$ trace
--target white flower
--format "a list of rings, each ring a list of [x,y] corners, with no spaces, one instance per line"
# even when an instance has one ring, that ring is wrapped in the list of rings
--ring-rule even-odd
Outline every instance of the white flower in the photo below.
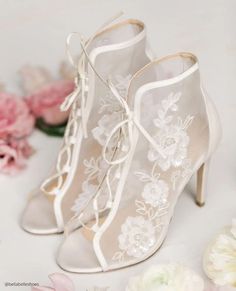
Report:
[[[74,204],[71,209],[71,210],[76,213],[74,214],[80,216],[81,221],[86,222],[94,218],[94,213],[95,211],[93,205],[93,198],[97,193],[98,185],[92,184],[87,181],[84,181],[82,185],[82,190],[83,192],[79,194],[78,198],[75,200]],[[101,191],[97,199],[97,205],[99,209],[104,209],[108,200],[108,193],[105,191]]]
[[[155,234],[155,229],[151,221],[146,220],[141,215],[136,217],[128,217],[124,223],[121,228],[121,233],[118,238],[119,244],[119,248],[124,251],[130,256],[133,257],[138,258],[147,253],[150,249],[154,245],[156,241]]]
[[[131,279],[127,287],[126,286],[126,291],[204,291],[204,283],[201,277],[200,277],[195,273],[191,270],[184,267],[180,265],[174,264],[170,264],[168,265],[161,265],[152,267],[143,274],[141,276],[132,278]]]
[[[75,201],[73,207],[70,209],[73,211],[77,214],[80,214],[82,210],[86,207],[88,203],[92,198],[94,196],[97,189],[97,185],[92,184],[85,181],[82,185],[82,193],[80,193],[78,197]]]
[[[208,247],[205,253],[204,258],[204,269],[209,278],[213,280],[216,284],[221,285],[230,285],[236,287],[236,219],[234,219],[231,227],[226,228],[219,234],[216,237],[213,241]]]
[[[154,138],[158,146],[160,146],[161,150],[164,153],[165,157],[164,159],[155,149],[151,147],[148,153],[148,159],[153,162],[156,161],[163,171],[168,170],[171,166],[178,167],[182,165],[184,161],[187,157],[187,147],[189,144],[189,137],[186,132],[181,126],[177,125],[170,125],[168,126],[163,126],[158,133]]]
[[[165,205],[167,201],[168,194],[169,188],[166,182],[162,180],[158,180],[156,181],[150,182],[145,185],[142,193],[142,197],[144,198],[145,203],[149,204],[154,207],[156,207],[160,205]]]
[[[104,146],[106,142],[108,137],[115,126],[122,120],[122,116],[121,112],[114,112],[111,114],[104,114],[98,122],[98,126],[91,130],[94,137],[98,142],[100,145]],[[117,140],[115,136],[114,137],[109,145],[110,147],[114,147]]]

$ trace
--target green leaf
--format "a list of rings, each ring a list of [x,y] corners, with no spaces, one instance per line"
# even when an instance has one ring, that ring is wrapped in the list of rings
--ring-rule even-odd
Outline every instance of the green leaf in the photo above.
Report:
[[[42,118],[38,118],[37,120],[36,118],[36,128],[37,128],[43,132],[50,136],[63,137],[66,128],[67,122],[64,123],[59,125],[50,125],[45,122]]]

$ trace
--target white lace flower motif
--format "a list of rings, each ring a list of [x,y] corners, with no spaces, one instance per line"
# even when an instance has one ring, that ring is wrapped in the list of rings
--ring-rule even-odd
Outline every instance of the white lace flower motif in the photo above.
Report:
[[[154,138],[156,142],[160,147],[165,156],[160,155],[152,146],[148,153],[148,159],[153,162],[156,161],[163,171],[167,171],[171,166],[176,167],[180,167],[184,161],[187,157],[187,148],[189,144],[189,137],[186,132],[185,129],[178,125],[171,125],[167,126],[164,126],[158,133]]]
[[[204,269],[209,278],[213,280],[215,284],[221,285],[222,286],[227,285],[231,286],[236,287],[236,219],[234,219],[231,227],[227,227],[220,232],[213,241],[208,247],[204,255],[204,259],[203,266],[204,264]]]
[[[145,185],[142,194],[142,196],[146,204],[150,204],[152,207],[156,207],[161,205],[165,205],[167,202],[169,188],[167,184],[164,180],[159,179],[156,181],[150,182]]]
[[[155,228],[151,221],[147,220],[141,216],[134,217],[127,217],[126,221],[121,227],[121,233],[118,238],[119,244],[119,248],[127,253],[127,255],[132,257],[139,258],[146,254],[152,248],[156,241],[155,234]]]
[[[104,146],[107,140],[107,139],[111,133],[112,129],[121,121],[122,117],[122,116],[121,112],[115,112],[111,114],[106,114],[99,120],[98,124],[99,125],[92,130],[93,137],[97,140],[100,145]],[[114,147],[117,140],[116,141],[115,136],[111,141],[109,145],[110,147]]]
[[[86,207],[89,201],[91,200],[95,193],[97,189],[97,185],[92,184],[87,181],[84,181],[82,185],[82,193],[80,193],[78,197],[75,201],[74,204],[71,209],[74,212],[78,215],[80,214],[82,210]]]
[[[123,113],[122,107],[119,101],[115,98],[113,94],[109,91],[105,97],[101,101],[101,108],[99,109],[99,113],[107,112],[101,118],[98,122],[98,126],[93,129],[92,132],[93,135],[100,145],[104,146],[105,143],[112,130],[122,119],[122,111]],[[111,80],[114,85],[121,96],[125,98],[130,80],[132,76],[130,74],[126,76],[117,75]],[[117,141],[115,135],[114,138],[108,146],[113,147]]]
[[[84,163],[85,169],[85,173],[87,176],[87,181],[90,180],[94,180],[96,179],[100,184],[103,179],[105,174],[106,173],[109,166],[103,159],[101,156],[96,157],[98,158],[91,157],[89,160],[85,159],[83,163]]]
[[[142,274],[142,275],[131,278],[125,291],[187,291],[204,291],[204,283],[203,279],[190,269],[177,264],[168,264],[166,265],[159,265],[150,267],[147,271]]]
[[[98,187],[98,185],[93,184],[87,181],[84,181],[82,185],[82,190],[83,192],[79,194],[78,198],[75,200],[74,204],[71,209],[75,214],[76,215],[80,217],[81,221],[83,221],[83,223],[85,223],[94,218],[93,198],[96,194]],[[97,205],[99,209],[104,209],[108,200],[108,195],[107,191],[102,191],[97,198]]]

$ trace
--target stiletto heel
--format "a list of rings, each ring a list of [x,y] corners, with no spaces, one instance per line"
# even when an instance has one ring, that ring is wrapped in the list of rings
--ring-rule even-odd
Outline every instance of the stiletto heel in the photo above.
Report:
[[[205,200],[207,185],[207,179],[209,164],[209,162],[206,162],[202,164],[202,166],[198,169],[197,174],[197,181],[196,198],[196,203],[199,207],[203,207],[205,204]]]

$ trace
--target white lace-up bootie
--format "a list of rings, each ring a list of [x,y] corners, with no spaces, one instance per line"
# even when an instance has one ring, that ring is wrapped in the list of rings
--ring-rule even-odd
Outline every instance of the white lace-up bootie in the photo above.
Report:
[[[199,205],[204,205],[204,189],[206,181],[206,167],[209,159],[215,150],[219,142],[221,134],[221,127],[215,107],[203,88],[201,82],[198,62],[196,57],[189,53],[181,53],[148,63],[132,79],[125,99],[112,84],[110,89],[120,108],[121,119],[113,115],[104,115],[92,132],[99,145],[103,145],[102,156],[97,159],[93,155],[84,163],[86,176],[83,191],[94,188],[88,177],[95,173],[99,177],[103,168],[100,164],[104,164],[109,169],[97,193],[89,203],[84,211],[70,221],[67,227],[68,232],[59,250],[57,259],[58,263],[63,269],[71,272],[86,273],[106,271],[123,268],[141,262],[154,254],[161,246],[167,234],[168,229],[178,198],[194,173],[198,173],[198,181],[196,193],[196,200]],[[101,210],[98,204],[102,197],[109,202],[110,210],[101,217]],[[93,222],[86,223],[86,217],[92,210],[96,217]],[[82,229],[76,226],[83,224]]]
[[[99,157],[110,128],[119,120],[120,116],[112,95],[107,86],[107,80],[113,83],[121,95],[125,95],[131,76],[151,59],[146,54],[146,33],[144,24],[137,20],[126,20],[112,25],[107,25],[98,31],[93,37],[86,41],[81,39],[82,51],[78,61],[74,61],[70,53],[69,57],[76,69],[75,90],[66,100],[62,106],[62,110],[68,110],[71,106],[71,111],[62,146],[53,172],[50,178],[46,179],[41,188],[30,198],[23,215],[22,226],[26,231],[36,234],[50,234],[63,232],[65,223],[75,215],[78,215],[92,196],[103,179],[103,174],[95,174],[98,168],[105,172],[107,167]],[[89,163],[94,167],[90,172],[85,172]],[[77,33],[73,33],[68,38],[68,46],[71,39]],[[94,215],[89,214],[87,218],[89,220]]]

